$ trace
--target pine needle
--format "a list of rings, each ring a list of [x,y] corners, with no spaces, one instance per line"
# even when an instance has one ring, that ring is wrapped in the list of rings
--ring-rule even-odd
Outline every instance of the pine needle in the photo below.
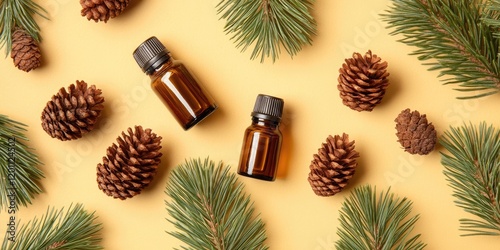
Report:
[[[65,212],[63,208],[57,211],[49,208],[46,213],[39,219],[35,218],[27,223],[21,226],[16,234],[15,241],[11,241],[8,237],[5,237],[2,246],[2,250],[25,250],[29,249],[44,250],[68,249],[77,250],[94,250],[103,249],[99,244],[101,240],[98,235],[102,228],[101,224],[96,224],[95,221],[97,218],[94,214],[86,211],[80,203],[75,206],[71,205]]]
[[[46,10],[36,3],[31,0],[0,0],[0,49],[6,46],[6,56],[10,53],[12,46],[12,32],[16,26],[22,28],[32,37],[38,42],[42,41],[39,34],[40,28],[34,19],[35,15],[48,19]]]
[[[412,203],[406,198],[401,199],[396,197],[389,191],[380,193],[377,200],[376,188],[374,191],[371,186],[364,186],[355,189],[342,205],[339,219],[341,224],[338,233],[340,240],[336,242],[336,248],[340,250],[419,250],[424,248],[425,244],[419,241],[420,234],[411,237],[411,232],[419,217],[418,215],[410,218],[407,218],[411,212]]]
[[[500,62],[498,56],[500,42],[494,35],[493,31],[484,19],[498,14],[484,7],[485,0],[392,0],[393,4],[386,14],[382,15],[389,24],[388,28],[394,28],[392,35],[402,34],[404,38],[398,41],[418,48],[412,54],[417,55],[419,60],[427,61],[426,65],[430,65],[430,70],[440,71],[440,76],[446,76],[443,83],[459,85],[456,90],[470,93],[470,95],[458,97],[462,99],[482,97],[498,93],[500,88]]]
[[[27,206],[35,195],[43,192],[38,183],[41,178],[44,178],[44,174],[38,167],[41,163],[35,153],[25,143],[29,139],[24,135],[26,125],[10,119],[6,116],[0,114],[0,210],[8,209],[9,211],[18,209],[19,205]]]
[[[313,0],[221,0],[217,6],[217,10],[222,19],[226,20],[225,29],[225,33],[234,35],[230,38],[234,40],[237,48],[241,48],[242,52],[252,45],[255,46],[251,55],[252,60],[260,56],[262,63],[266,57],[271,57],[274,63],[278,59],[281,52],[281,45],[292,56],[296,55],[302,48],[306,44],[312,44],[312,36],[316,34],[316,23],[310,12],[313,6]]]
[[[473,215],[475,219],[461,219],[461,229],[466,232],[465,236],[482,235],[491,235],[496,236],[500,235],[500,131],[490,126],[483,122],[477,127],[472,125],[453,128],[446,132],[440,142],[450,154],[443,153],[441,161],[445,168],[444,173],[448,181],[454,192],[455,202],[457,206],[462,208],[467,212]]]
[[[489,25],[493,31],[496,38],[500,38],[500,0],[488,0],[485,6],[488,14],[484,19],[485,23]]]
[[[182,249],[210,249],[215,250],[248,249],[257,250],[269,248],[263,244],[266,239],[265,226],[261,219],[254,216],[254,209],[249,196],[245,195],[243,189],[243,184],[238,182],[236,175],[229,173],[229,167],[224,167],[221,162],[217,166],[207,158],[203,163],[200,159],[187,161],[173,170],[165,192],[171,199],[171,201],[165,201],[168,212],[173,219],[166,219],[179,230],[167,233],[184,242],[188,247],[183,246]]]

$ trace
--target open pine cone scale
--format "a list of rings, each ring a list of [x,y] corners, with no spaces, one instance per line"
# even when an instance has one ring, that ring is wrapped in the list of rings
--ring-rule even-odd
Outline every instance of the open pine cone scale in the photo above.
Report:
[[[43,129],[52,137],[64,141],[78,139],[93,129],[104,108],[104,98],[101,94],[101,90],[96,88],[95,85],[88,87],[87,83],[83,81],[77,81],[76,84],[71,84],[67,89],[61,88],[57,94],[53,96],[44,109],[41,116],[42,124]]]
[[[105,158],[103,156],[103,163],[97,164],[97,180],[99,189],[109,196],[123,200],[134,196],[140,194],[142,190],[148,186],[152,181],[157,172],[157,170],[162,154],[160,151],[161,147],[161,137],[155,134],[149,129],[144,129],[140,126],[136,126],[133,131],[130,127],[126,132],[122,132],[121,136],[117,138],[117,144],[113,144],[107,149]]]
[[[344,104],[350,108],[357,111],[371,111],[381,102],[389,83],[388,78],[389,74],[387,71],[388,64],[379,57],[370,51],[369,51],[363,56],[358,53],[354,53],[352,58],[348,58],[339,70],[338,85],[337,87],[340,92],[340,96]]]
[[[82,8],[81,15],[85,17],[89,20],[94,20],[95,22],[102,21],[106,23],[109,19],[114,18],[121,14],[126,8],[129,4],[130,0],[79,0]]]
[[[310,172],[308,178],[308,180],[314,192],[319,196],[331,196],[342,191],[354,174],[357,166],[357,162],[356,160],[359,156],[358,152],[354,150],[354,141],[349,141],[348,135],[344,134],[341,136],[329,136],[326,141],[318,151],[318,153],[313,155],[313,159],[310,165]]]

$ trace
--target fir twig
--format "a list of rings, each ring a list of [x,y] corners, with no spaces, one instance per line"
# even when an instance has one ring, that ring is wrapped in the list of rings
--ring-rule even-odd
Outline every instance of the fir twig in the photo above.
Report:
[[[478,235],[500,235],[500,131],[482,122],[478,128],[472,125],[453,128],[447,131],[441,140],[441,143],[450,154],[442,153],[442,163],[445,168],[444,173],[447,178],[449,185],[453,188],[456,205],[477,218],[475,219],[461,219],[461,229],[466,232],[465,236]]]
[[[310,12],[313,6],[313,0],[221,0],[217,6],[217,11],[226,22],[224,30],[228,34],[234,34],[231,38],[235,40],[236,46],[244,51],[251,45],[255,46],[251,55],[252,60],[260,56],[262,63],[266,57],[271,57],[273,61],[278,60],[282,45],[291,56],[296,55],[302,48],[305,44],[312,44],[312,36],[316,34],[316,23]]]
[[[10,241],[9,237],[5,237],[2,245],[2,249],[7,250],[24,250],[28,249],[45,250],[69,249],[78,250],[92,250],[103,249],[100,245],[101,238],[98,235],[102,228],[101,224],[95,223],[96,217],[93,212],[89,214],[80,203],[75,206],[71,205],[65,212],[63,208],[57,211],[49,208],[46,213],[39,219],[35,218],[27,223],[21,226],[16,234],[14,241]]]
[[[419,216],[407,218],[411,211],[412,202],[405,198],[401,199],[396,197],[389,191],[380,193],[377,200],[376,188],[374,191],[371,186],[365,186],[354,189],[351,194],[343,204],[340,213],[340,219],[341,227],[338,232],[340,240],[336,242],[336,248],[340,250],[380,250],[384,249],[405,250],[416,250],[423,249],[426,245],[419,240],[420,234],[413,236],[410,235]]]
[[[229,167],[224,167],[220,162],[216,167],[214,162],[207,158],[203,163],[200,159],[187,161],[173,170],[165,192],[171,199],[171,201],[165,201],[168,212],[173,219],[166,219],[180,231],[167,232],[182,241],[189,246],[181,249],[211,249],[215,250],[232,249],[269,249],[264,243],[266,239],[265,226],[262,220],[254,215],[254,209],[249,196],[245,195],[243,189],[243,184],[238,182],[235,174],[229,173]]]
[[[46,19],[48,19],[46,10],[36,3],[31,0],[25,0],[21,1],[17,0],[0,0],[0,49],[6,45],[6,56],[10,53],[12,46],[12,33],[15,27],[19,27],[25,30],[35,41],[40,42],[42,37],[39,34],[40,28],[34,19],[34,15],[38,15]]]
[[[499,40],[494,37],[493,31],[483,20],[494,13],[484,7],[485,0],[393,0],[388,13],[383,15],[384,20],[388,22],[390,28],[394,28],[392,35],[400,34],[404,37],[398,41],[418,48],[412,54],[417,55],[419,60],[428,61],[427,65],[431,65],[430,70],[440,70],[440,76],[447,76],[444,80],[445,84],[458,84],[457,91],[472,92],[467,96],[458,97],[462,99],[483,97],[499,92],[500,86],[500,62],[498,58],[499,46]]]
[[[38,167],[41,163],[35,153],[24,143],[29,139],[24,135],[26,125],[10,119],[6,116],[0,114],[0,210],[8,209],[9,211],[13,210],[17,210],[19,205],[26,206],[31,203],[31,199],[37,194],[43,192],[38,183],[41,178],[44,178],[44,174]]]
[[[496,38],[500,38],[500,0],[488,0],[486,4],[487,13],[488,13],[484,19],[485,23],[489,25],[491,27]],[[500,49],[499,52],[500,54]]]

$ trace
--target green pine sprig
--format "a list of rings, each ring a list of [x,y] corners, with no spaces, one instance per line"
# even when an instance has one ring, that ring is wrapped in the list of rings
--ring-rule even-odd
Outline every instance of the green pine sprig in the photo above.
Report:
[[[496,38],[500,38],[500,0],[490,0],[485,3],[485,8],[488,12],[488,14],[484,19],[485,23],[489,25],[493,31]]]
[[[251,57],[252,60],[260,56],[262,63],[266,57],[271,57],[274,63],[278,59],[281,52],[281,46],[292,56],[296,55],[300,51],[304,45],[312,44],[312,36],[316,34],[316,22],[311,14],[311,10],[313,7],[313,0],[221,0],[217,6],[217,10],[223,20],[227,20],[224,29],[226,33],[232,35],[231,39],[235,40],[236,48],[241,48],[242,52],[253,45],[254,47]]]
[[[236,175],[229,172],[229,167],[224,167],[222,163],[216,164],[208,158],[203,161],[199,159],[192,159],[180,165],[172,171],[170,180],[167,184],[165,193],[170,197],[172,201],[165,201],[167,210],[171,217],[168,221],[179,230],[168,233],[186,244],[182,249],[210,249],[215,250],[246,249],[259,250],[268,248],[265,244],[266,237],[265,230],[265,224],[255,215],[253,205],[248,195],[244,194],[244,185],[238,181]]]
[[[13,241],[7,235],[4,239],[2,246],[2,250],[25,250],[29,249],[38,250],[60,250],[64,249],[81,250],[94,250],[103,249],[100,245],[101,238],[99,236],[102,225],[94,221],[98,218],[94,214],[95,212],[90,213],[84,209],[82,204],[78,204],[74,206],[72,204],[67,210],[61,209],[56,211],[54,208],[48,208],[46,214],[39,219],[35,218],[27,223],[20,226]]]
[[[500,131],[489,125],[483,122],[478,127],[472,125],[453,128],[446,132],[440,142],[449,153],[442,153],[442,163],[445,168],[444,173],[449,183],[453,190],[456,205],[474,216],[474,219],[461,219],[461,230],[466,232],[465,236],[478,235],[487,235],[500,236]]]
[[[10,53],[12,46],[12,32],[16,26],[23,29],[33,38],[38,42],[41,42],[40,29],[34,18],[35,14],[48,20],[46,10],[38,4],[30,0],[0,0],[0,49],[6,46],[6,56]]]
[[[390,190],[381,193],[377,196],[376,190],[369,186],[362,186],[353,190],[350,195],[342,205],[340,212],[340,227],[337,234],[340,238],[336,243],[336,249],[343,250],[371,250],[375,249],[382,250],[412,250],[423,249],[426,245],[419,240],[420,234],[412,236],[412,231],[419,217],[418,215],[408,218],[411,212],[412,202],[405,198],[397,198]]]
[[[425,65],[430,65],[430,70],[440,71],[440,76],[444,77],[444,83],[458,85],[456,90],[469,93],[465,96],[460,96],[461,99],[482,97],[498,93],[500,88],[500,63],[498,55],[500,41],[494,36],[494,30],[483,20],[499,14],[485,7],[485,0],[393,0],[392,4],[387,13],[383,15],[384,20],[388,22],[388,28],[394,29],[390,34],[395,35],[401,34],[403,38],[398,41],[417,48],[412,54],[417,55],[419,60],[426,61]]]
[[[20,205],[26,206],[32,203],[32,199],[37,194],[43,192],[38,181],[44,177],[44,173],[37,167],[43,163],[41,163],[34,151],[25,144],[29,139],[23,134],[26,132],[26,125],[10,119],[6,116],[0,114],[0,210],[8,209],[9,210],[17,210]]]

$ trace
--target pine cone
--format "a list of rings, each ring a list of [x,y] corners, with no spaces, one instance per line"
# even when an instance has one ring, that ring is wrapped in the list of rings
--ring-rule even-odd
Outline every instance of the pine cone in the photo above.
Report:
[[[409,108],[401,112],[395,120],[398,140],[407,152],[414,154],[425,155],[430,153],[434,149],[437,139],[436,131],[433,125],[427,121],[426,114],[422,115],[417,111],[411,112]]]
[[[12,37],[12,42],[11,57],[13,60],[15,66],[21,70],[28,72],[37,68],[41,65],[41,53],[38,42],[32,37],[22,28],[17,27],[13,30]]]
[[[387,66],[387,62],[382,62],[380,57],[371,54],[373,53],[369,50],[364,57],[358,53],[354,53],[352,58],[346,59],[345,62],[339,70],[340,74],[338,78],[339,83],[337,87],[344,104],[354,110],[361,111],[372,111],[376,105],[381,102],[389,83],[388,78],[389,74],[386,70]]]
[[[313,157],[314,157],[310,165],[310,172],[308,178],[308,180],[314,192],[319,196],[332,196],[342,191],[354,174],[357,166],[357,158],[359,157],[359,153],[354,148],[355,141],[350,142],[347,134],[344,133],[341,138],[339,135],[333,137],[330,135],[327,140]]]
[[[128,5],[130,0],[79,0],[82,7],[81,15],[85,17],[89,20],[94,20],[95,22],[102,21],[107,22],[110,18],[114,18],[121,14]]]
[[[57,94],[53,96],[44,109],[41,116],[42,124],[43,129],[52,137],[63,141],[81,138],[84,134],[90,132],[93,128],[104,107],[103,103],[105,98],[101,96],[101,90],[92,85],[87,89],[87,83],[83,81],[76,81],[76,87],[73,83],[68,87],[68,91],[62,87]]]
[[[150,184],[156,174],[162,153],[160,153],[162,136],[158,136],[149,129],[143,129],[142,126],[135,126],[135,130],[128,128],[128,134],[122,133],[122,137],[117,138],[118,145],[114,144],[107,149],[106,155],[103,159],[103,164],[99,163],[97,166],[97,182],[100,189],[109,196],[123,200],[137,195]]]

